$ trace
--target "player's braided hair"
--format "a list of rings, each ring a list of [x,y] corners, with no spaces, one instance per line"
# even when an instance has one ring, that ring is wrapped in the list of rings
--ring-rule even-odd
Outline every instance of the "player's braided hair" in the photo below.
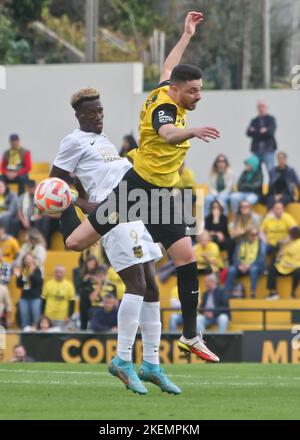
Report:
[[[87,101],[92,101],[98,99],[99,99],[100,95],[98,91],[96,89],[89,87],[85,88],[83,88],[77,91],[72,95],[71,100],[71,105],[75,111],[76,111],[82,102]]]

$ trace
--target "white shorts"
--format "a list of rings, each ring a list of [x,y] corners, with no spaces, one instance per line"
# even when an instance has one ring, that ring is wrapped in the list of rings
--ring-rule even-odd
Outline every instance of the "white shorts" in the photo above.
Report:
[[[118,272],[131,266],[141,263],[145,263],[154,260],[158,260],[162,258],[162,254],[159,244],[154,243],[142,220],[128,223],[121,223],[112,229],[103,236],[101,241],[111,265]]]

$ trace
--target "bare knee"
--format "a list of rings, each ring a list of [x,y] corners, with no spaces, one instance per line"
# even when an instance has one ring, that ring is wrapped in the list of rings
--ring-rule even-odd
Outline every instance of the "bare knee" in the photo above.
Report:
[[[190,237],[186,237],[182,239],[173,244],[168,250],[168,252],[172,259],[174,264],[176,267],[185,265],[196,261],[196,256],[192,244]]]
[[[79,240],[71,234],[66,240],[65,243],[65,248],[68,250],[77,251],[79,252],[83,250],[81,245],[80,244]]]

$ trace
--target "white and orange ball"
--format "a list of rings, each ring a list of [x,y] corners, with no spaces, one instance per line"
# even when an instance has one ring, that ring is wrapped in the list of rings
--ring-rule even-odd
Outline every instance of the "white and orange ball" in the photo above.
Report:
[[[67,183],[61,179],[55,177],[51,177],[46,179],[39,183],[35,191],[34,197],[34,201],[36,206],[42,214],[57,214],[62,212],[70,206],[71,200],[71,194],[70,189]]]

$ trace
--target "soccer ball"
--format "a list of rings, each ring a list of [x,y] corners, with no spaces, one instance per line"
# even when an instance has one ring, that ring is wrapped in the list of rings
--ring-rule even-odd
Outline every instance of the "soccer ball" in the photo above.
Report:
[[[70,206],[71,200],[71,194],[70,189],[67,183],[60,179],[55,177],[51,177],[46,179],[39,183],[35,191],[34,198],[35,205],[41,213],[46,214],[57,214],[62,212]]]

